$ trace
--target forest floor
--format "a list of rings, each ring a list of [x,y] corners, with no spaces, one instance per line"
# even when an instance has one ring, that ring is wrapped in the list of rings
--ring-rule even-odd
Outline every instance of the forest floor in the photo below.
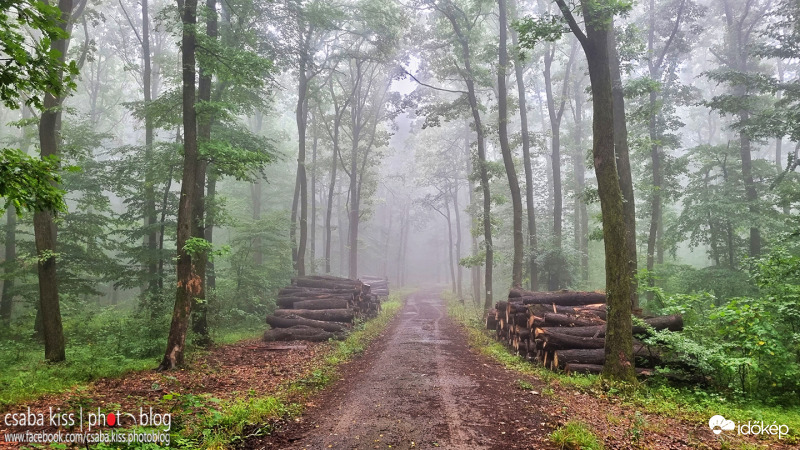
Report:
[[[591,387],[583,388],[510,368],[491,356],[473,339],[480,331],[466,328],[449,316],[439,290],[427,289],[411,294],[393,320],[390,313],[365,329],[367,336],[353,336],[353,340],[374,342],[358,357],[355,343],[268,343],[251,339],[195,355],[184,370],[162,373],[152,371],[134,372],[121,378],[105,379],[12,407],[1,413],[30,411],[48,416],[49,408],[65,410],[140,412],[140,408],[172,413],[173,446],[188,448],[204,446],[250,449],[354,449],[385,448],[514,449],[580,448],[555,444],[550,434],[569,423],[580,422],[604,448],[678,449],[683,448],[725,449],[790,448],[774,441],[766,442],[712,434],[705,420],[686,420],[677,414],[642,412],[619,396]],[[21,430],[0,422],[0,435]],[[324,369],[333,362],[347,361],[334,370]],[[18,444],[0,442],[0,448],[18,448]],[[232,431],[232,421],[245,425]]]

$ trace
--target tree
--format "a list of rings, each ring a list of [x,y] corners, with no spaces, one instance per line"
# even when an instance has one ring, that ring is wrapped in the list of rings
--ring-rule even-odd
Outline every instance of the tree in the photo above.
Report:
[[[636,277],[638,269],[636,239],[636,224],[635,203],[629,153],[627,122],[624,96],[621,77],[620,60],[617,49],[615,32],[612,19],[612,30],[609,36],[610,71],[612,82],[614,133],[614,144],[617,169],[620,187],[623,195],[623,211],[626,228],[627,257],[631,287],[630,292],[630,299],[633,309],[638,309],[639,304],[637,291],[638,285]]]
[[[756,109],[756,104],[751,87],[748,81],[756,71],[756,64],[750,49],[756,36],[755,31],[768,12],[770,1],[749,1],[741,4],[728,0],[720,0],[723,11],[726,33],[723,49],[714,52],[721,65],[719,70],[707,72],[708,77],[714,81],[728,84],[731,92],[712,98],[707,104],[725,114],[735,115],[737,123],[741,124],[749,122]],[[745,186],[746,197],[749,203],[748,209],[753,222],[750,227],[749,252],[750,257],[757,257],[761,254],[762,241],[758,222],[761,212],[758,207],[759,194],[754,180],[751,149],[753,138],[747,128],[739,128],[739,148],[741,155],[741,169]]]
[[[603,375],[624,380],[635,380],[632,354],[631,283],[629,269],[629,254],[623,199],[615,152],[611,58],[609,50],[609,41],[613,32],[613,15],[620,10],[624,10],[628,5],[611,4],[601,1],[582,0],[579,11],[583,14],[585,31],[580,26],[565,0],[556,0],[564,20],[583,48],[588,64],[593,102],[593,144],[592,151],[602,213],[604,246],[606,253],[606,291],[608,308]],[[542,20],[531,19],[523,30],[527,30],[528,45],[544,38],[554,39],[562,32],[561,22],[553,17]]]
[[[634,123],[638,123],[647,130],[647,150],[649,154],[651,184],[644,189],[645,198],[649,197],[648,226],[646,253],[647,284],[651,287],[655,285],[654,268],[656,263],[661,264],[664,260],[664,237],[663,214],[665,204],[676,192],[670,187],[676,183],[674,170],[670,171],[675,161],[668,151],[680,146],[680,137],[673,133],[684,125],[675,112],[677,106],[688,102],[691,97],[684,86],[680,84],[676,73],[678,64],[685,59],[701,31],[697,23],[704,13],[703,8],[688,0],[678,0],[658,5],[651,0],[648,7],[647,52],[646,60],[647,76],[629,83],[628,92],[634,103],[631,115]],[[652,291],[648,291],[648,299],[652,299]],[[640,101],[638,108],[634,104]]]
[[[183,169],[180,200],[178,210],[177,239],[177,281],[176,296],[165,354],[157,370],[169,370],[184,364],[185,342],[194,296],[201,292],[202,280],[198,275],[192,260],[193,253],[205,250],[193,248],[189,245],[192,234],[192,210],[196,195],[198,167],[198,133],[195,107],[196,97],[196,40],[197,0],[179,0],[179,6],[183,27],[181,45],[183,136],[184,151]]]
[[[549,42],[545,47],[544,64],[544,79],[547,107],[549,117],[551,133],[551,151],[553,190],[553,235],[556,259],[555,264],[548,268],[548,290],[555,290],[563,288],[562,272],[566,270],[562,253],[563,197],[561,170],[561,123],[566,104],[569,85],[570,72],[573,62],[576,46],[572,44],[565,70],[558,108],[553,93],[553,81],[551,71],[552,64],[555,58],[556,46]]]
[[[516,170],[510,148],[508,134],[508,109],[506,80],[509,64],[507,48],[507,9],[506,0],[498,0],[499,14],[499,36],[498,79],[497,83],[498,87],[499,140],[512,200],[513,244],[512,287],[522,287],[522,274],[523,246],[524,242],[522,230],[522,214],[521,195]]]
[[[39,210],[34,213],[34,226],[36,247],[39,258],[38,273],[39,278],[40,306],[45,342],[45,359],[55,362],[65,360],[65,343],[60,311],[56,265],[56,253],[57,231],[54,210]],[[39,125],[40,150],[43,158],[58,156],[59,150],[61,107],[64,97],[48,92],[44,95],[43,110]],[[51,50],[59,54],[62,65],[66,60],[66,56],[69,44],[69,35],[75,20],[81,15],[86,4],[85,0],[74,6],[72,0],[59,0],[59,8],[61,15],[62,38],[52,41]],[[65,74],[59,67],[52,76],[61,82]]]
[[[527,104],[526,93],[524,81],[524,67],[518,51],[514,60],[514,65],[518,95],[519,110],[521,126],[521,140],[525,175],[526,197],[526,207],[528,250],[527,252],[530,289],[538,290],[538,270],[536,260],[537,243],[535,209],[533,189],[533,176],[531,164],[530,135],[528,127]],[[511,27],[510,33],[513,46],[516,50],[519,46],[519,40],[518,33],[515,27]],[[512,9],[517,14],[512,0]]]
[[[453,44],[459,53],[461,65],[457,65],[458,74],[464,82],[467,88],[466,96],[473,121],[473,126],[476,133],[477,163],[482,195],[483,210],[481,221],[484,237],[485,264],[484,301],[484,309],[489,310],[493,306],[492,281],[494,258],[494,251],[492,242],[491,201],[485,144],[485,132],[481,117],[476,86],[476,76],[473,66],[473,59],[470,38],[474,27],[478,26],[477,22],[468,16],[466,12],[452,1],[448,0],[441,2],[433,2],[429,5],[444,17],[450,25],[455,40]],[[483,14],[478,7],[476,16],[480,17]]]

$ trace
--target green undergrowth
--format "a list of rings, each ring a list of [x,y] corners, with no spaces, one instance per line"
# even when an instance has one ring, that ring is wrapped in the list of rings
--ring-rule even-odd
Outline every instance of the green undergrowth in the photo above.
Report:
[[[227,401],[217,401],[212,404],[206,403],[203,413],[194,421],[174,433],[173,447],[218,449],[235,445],[250,437],[269,434],[272,429],[272,423],[280,419],[289,420],[302,413],[302,405],[308,397],[320,391],[338,378],[339,374],[338,366],[363,352],[376,338],[382,334],[401,307],[410,291],[399,291],[390,295],[389,299],[382,304],[382,311],[376,318],[356,325],[355,330],[344,340],[333,344],[330,352],[317,360],[308,374],[300,379],[286,381],[276,392],[269,395],[259,395],[252,392],[246,396]],[[210,402],[214,399],[204,398],[204,402]],[[186,412],[191,414],[195,410]]]
[[[634,384],[611,382],[597,375],[567,375],[549,370],[514,354],[490,334],[485,328],[484,316],[480,306],[460,304],[450,292],[444,294],[448,307],[448,314],[463,325],[467,333],[470,345],[481,353],[497,361],[507,368],[539,379],[551,386],[561,386],[582,391],[601,398],[612,398],[617,402],[644,412],[653,413],[704,424],[714,415],[722,415],[727,419],[740,423],[763,421],[764,425],[783,424],[789,426],[789,435],[781,441],[787,443],[800,443],[800,408],[767,405],[747,399],[732,398],[715,391],[698,386],[678,386],[658,377]]]
[[[569,421],[563,426],[558,428],[549,435],[551,441],[565,449],[596,450],[600,450],[604,448],[597,437],[586,424],[578,421]]]
[[[16,341],[0,339],[0,412],[5,411],[17,404],[35,400],[44,395],[60,393],[73,388],[82,386],[101,378],[120,378],[132,372],[154,369],[159,363],[165,341],[159,339],[153,350],[124,352],[114,347],[109,347],[107,342],[73,339],[69,341],[66,350],[66,362],[50,363],[43,360],[42,344],[30,339]],[[261,334],[248,327],[216,332],[213,336],[215,343],[222,345],[234,343],[246,339],[257,337]],[[188,358],[192,359],[203,355],[205,351],[188,345]],[[136,342],[128,342],[124,345],[136,345]],[[126,335],[121,329],[120,336]]]

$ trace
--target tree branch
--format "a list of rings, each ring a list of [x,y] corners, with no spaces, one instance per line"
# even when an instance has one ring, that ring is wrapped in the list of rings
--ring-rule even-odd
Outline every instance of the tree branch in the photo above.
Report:
[[[570,28],[574,35],[576,36],[583,47],[586,48],[590,45],[588,39],[578,24],[574,16],[566,4],[564,0],[555,0],[564,17],[567,21]]]
[[[447,92],[451,93],[468,94],[468,92],[460,90],[455,90],[437,87],[422,82],[404,68],[401,65],[401,68],[405,74],[412,78],[415,82],[423,86],[439,91]]]

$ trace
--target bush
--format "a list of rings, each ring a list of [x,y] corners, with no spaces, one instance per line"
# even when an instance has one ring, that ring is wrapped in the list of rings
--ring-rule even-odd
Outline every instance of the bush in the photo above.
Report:
[[[654,312],[668,314],[679,313],[684,315],[685,329],[682,333],[660,332],[656,334],[648,341],[668,348],[682,366],[680,370],[672,368],[672,372],[688,371],[699,375],[718,388],[741,396],[766,400],[770,402],[795,405],[799,403],[800,381],[800,259],[783,247],[778,247],[769,254],[753,262],[750,276],[755,294],[730,298],[723,301],[718,297],[707,292],[670,295],[659,289],[655,289],[657,300],[648,305]]]

